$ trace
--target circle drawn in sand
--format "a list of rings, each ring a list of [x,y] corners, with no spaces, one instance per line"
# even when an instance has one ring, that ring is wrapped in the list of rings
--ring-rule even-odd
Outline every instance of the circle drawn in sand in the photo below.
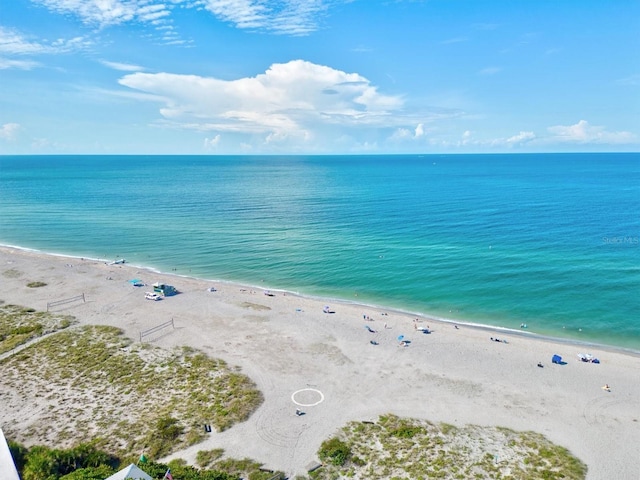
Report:
[[[320,390],[310,388],[306,388],[297,391],[292,394],[291,398],[294,404],[305,407],[309,407],[317,405],[324,401],[324,396]],[[313,400],[319,398],[317,401],[313,402]],[[295,398],[298,397],[298,400]]]

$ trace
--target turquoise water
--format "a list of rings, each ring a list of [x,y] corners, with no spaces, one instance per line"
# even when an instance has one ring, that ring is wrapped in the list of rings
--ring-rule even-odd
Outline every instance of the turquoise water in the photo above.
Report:
[[[529,332],[640,350],[640,154],[531,154],[499,155],[211,157],[179,156],[0,156],[0,243],[71,255],[108,259],[125,258],[131,263],[203,278],[234,281],[309,295],[343,299],[453,319],[516,329],[525,322]]]

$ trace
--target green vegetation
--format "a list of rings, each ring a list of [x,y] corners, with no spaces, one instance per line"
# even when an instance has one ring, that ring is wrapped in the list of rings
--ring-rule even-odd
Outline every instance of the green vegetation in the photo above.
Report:
[[[250,379],[231,368],[223,361],[210,358],[191,349],[168,351],[146,344],[134,344],[116,328],[105,326],[85,326],[59,332],[31,345],[0,362],[0,374],[6,387],[18,391],[24,402],[48,402],[48,410],[28,427],[16,432],[4,430],[8,434],[13,434],[19,440],[65,447],[80,442],[95,441],[97,446],[121,457],[143,451],[152,457],[157,458],[201,441],[205,434],[203,424],[208,424],[220,431],[246,419],[262,403],[262,396]],[[22,311],[26,316],[38,314]]]
[[[93,469],[98,470],[100,474],[107,473],[100,480],[105,478],[114,472],[113,467],[117,465],[117,459],[99,450],[93,444],[81,444],[74,448],[66,450],[52,449],[41,446],[36,446],[28,449],[14,442],[9,442],[9,446],[22,480],[55,480],[59,478],[78,479],[87,479],[92,477],[70,475],[78,469]]]
[[[211,466],[214,462],[222,457],[225,452],[221,449],[212,449],[214,450],[202,451],[198,451],[196,457],[196,461],[197,465],[203,468]]]
[[[323,442],[318,453],[320,459],[324,462],[330,463],[331,465],[340,466],[344,465],[351,456],[351,451],[349,445],[343,441],[335,437]]]
[[[458,428],[448,424],[437,425],[426,421],[399,418],[393,415],[380,416],[377,423],[350,422],[338,435],[324,442],[318,453],[319,458],[324,462],[324,466],[310,474],[310,478],[319,480],[345,478],[375,480],[390,479],[508,479],[512,480],[553,479],[578,480],[586,477],[586,466],[567,450],[551,443],[542,435],[532,432],[517,432],[504,428],[470,426]]]
[[[22,272],[18,271],[20,270],[12,269],[8,269],[3,272],[3,276],[5,276],[7,278],[18,278],[22,276]]]
[[[43,312],[39,312],[34,309],[13,305],[0,304],[0,354],[5,353],[39,336],[69,327],[74,322],[74,318],[67,315],[62,315]]]
[[[43,287],[47,285],[45,282],[37,281],[32,281],[34,282],[29,282],[27,285],[27,287],[32,288],[36,288]]]
[[[10,449],[16,463],[20,477],[24,480],[103,480],[117,471],[136,461],[131,459],[121,459],[100,450],[93,444],[82,444],[70,449],[51,449],[40,445],[28,449],[14,442],[9,442]],[[199,469],[186,465],[183,460],[174,460],[167,464],[152,462],[138,463],[139,467],[156,480],[163,479],[169,467],[174,478],[182,480],[237,480],[242,477],[251,480],[269,480],[278,472],[267,472],[260,469],[261,465],[250,460],[234,461],[226,461],[209,469]]]

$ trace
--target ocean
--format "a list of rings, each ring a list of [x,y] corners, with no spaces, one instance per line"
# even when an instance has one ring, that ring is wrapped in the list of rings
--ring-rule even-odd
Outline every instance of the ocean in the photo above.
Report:
[[[640,154],[577,153],[563,154],[324,156],[0,156],[0,243],[52,253],[109,260],[125,258],[127,262],[168,272],[213,280],[223,280],[328,299],[349,301],[446,319],[640,351]]]

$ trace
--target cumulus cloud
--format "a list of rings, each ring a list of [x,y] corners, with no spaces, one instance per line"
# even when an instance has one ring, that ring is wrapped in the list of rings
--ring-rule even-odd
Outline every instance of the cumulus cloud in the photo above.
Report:
[[[396,129],[391,137],[392,140],[404,140],[408,139],[411,140],[415,140],[425,136],[425,131],[423,123],[419,123],[413,131],[407,128],[400,128]]]
[[[205,138],[204,143],[204,147],[206,150],[210,150],[214,149],[218,146],[220,142],[221,136],[218,134],[211,138]]]
[[[476,132],[469,130],[465,130],[458,139],[449,140],[443,139],[439,140],[435,140],[439,146],[452,147],[480,147],[483,149],[496,149],[501,150],[508,148],[520,147],[536,140],[536,135],[532,132],[522,131],[517,134],[507,138],[479,138]]]
[[[534,133],[529,131],[522,131],[518,134],[513,136],[506,139],[506,143],[512,145],[519,145],[524,144],[531,141],[535,139],[536,137]]]
[[[462,138],[457,142],[457,146],[475,146],[497,148],[546,147],[562,144],[630,144],[637,141],[637,136],[629,132],[610,132],[601,126],[591,126],[586,120],[581,120],[577,124],[566,126],[561,125],[548,127],[549,135],[537,135],[532,131],[520,131],[519,133],[506,138],[495,138],[487,139],[475,138],[470,131],[466,131],[462,134]]]
[[[159,113],[168,121],[177,123],[186,128],[208,131],[252,133],[269,135],[269,142],[286,137],[309,138],[311,129],[318,128],[380,127],[397,126],[403,101],[400,97],[381,94],[366,78],[356,73],[349,73],[301,60],[295,60],[282,64],[273,64],[266,72],[253,77],[228,81],[216,78],[166,73],[135,73],[124,76],[118,81],[122,85],[164,99],[164,104]]]
[[[20,129],[20,125],[16,123],[7,123],[0,126],[0,139],[7,140],[11,140],[15,139],[17,134]]]
[[[565,126],[563,125],[548,127],[548,131],[552,134],[551,140],[556,142],[586,144],[590,143],[605,144],[625,144],[635,141],[637,137],[633,133],[624,131],[616,132],[608,132],[604,126],[591,126],[586,120],[580,120],[577,124]]]

